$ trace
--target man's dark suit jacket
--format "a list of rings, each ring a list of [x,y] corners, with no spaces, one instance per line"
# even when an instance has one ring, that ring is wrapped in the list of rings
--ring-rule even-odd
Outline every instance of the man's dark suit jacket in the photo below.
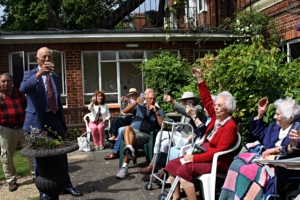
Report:
[[[35,69],[27,71],[24,74],[23,80],[20,86],[20,91],[26,94],[27,98],[27,104],[25,120],[23,127],[24,131],[31,132],[30,125],[35,128],[42,129],[43,125],[44,114],[45,114],[47,107],[47,95],[44,83],[42,77],[38,81],[36,78],[36,74],[39,69],[35,67]],[[52,72],[50,78],[52,81],[53,88],[54,88],[58,105],[58,111],[61,115],[61,119],[63,122],[65,132],[67,130],[60,96],[60,82],[59,77],[56,73]]]

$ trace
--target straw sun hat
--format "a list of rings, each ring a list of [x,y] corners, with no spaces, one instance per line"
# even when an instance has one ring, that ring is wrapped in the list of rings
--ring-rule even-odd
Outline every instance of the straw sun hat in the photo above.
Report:
[[[130,88],[129,93],[126,95],[137,94],[138,94],[138,90],[137,92],[136,88]]]

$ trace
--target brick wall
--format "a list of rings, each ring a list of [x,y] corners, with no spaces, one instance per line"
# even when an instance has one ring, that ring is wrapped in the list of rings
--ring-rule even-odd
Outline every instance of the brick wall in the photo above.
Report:
[[[158,42],[139,42],[139,48],[127,48],[125,43],[69,43],[33,44],[0,44],[0,72],[8,72],[9,68],[9,61],[8,56],[9,52],[14,52],[23,51],[26,53],[31,52],[35,52],[41,47],[46,46],[51,49],[65,52],[66,60],[66,81],[67,95],[68,107],[83,107],[83,98],[82,79],[81,56],[81,51],[90,51],[113,50],[156,50],[161,49],[172,50],[179,50],[182,57],[186,59],[191,63],[193,63],[193,52],[195,49],[199,49],[199,46],[195,44],[195,41],[190,42],[188,41],[184,41],[180,42],[170,42],[166,43]],[[219,49],[224,47],[222,42],[211,42],[207,41],[202,44],[201,42],[201,49]],[[119,116],[119,106],[112,105],[110,108],[113,116]]]
[[[295,38],[300,37],[300,32],[295,30],[295,26],[300,23],[300,1],[298,0],[284,0],[270,7],[263,10],[262,12],[269,16],[273,18],[278,25],[278,29],[282,36],[283,40],[290,40]],[[239,10],[243,9],[248,6],[249,6],[250,2],[250,0],[238,0],[237,3],[237,9]]]
[[[144,14],[145,13],[135,13],[134,18],[134,27],[137,31],[138,30],[146,28],[155,28],[155,26],[149,21],[150,19],[149,20],[147,19],[146,18]]]

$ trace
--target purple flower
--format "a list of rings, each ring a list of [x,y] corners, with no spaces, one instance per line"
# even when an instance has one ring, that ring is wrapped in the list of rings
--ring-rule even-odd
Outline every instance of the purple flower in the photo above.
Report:
[[[297,24],[296,26],[296,30],[299,31],[300,31],[300,24]]]

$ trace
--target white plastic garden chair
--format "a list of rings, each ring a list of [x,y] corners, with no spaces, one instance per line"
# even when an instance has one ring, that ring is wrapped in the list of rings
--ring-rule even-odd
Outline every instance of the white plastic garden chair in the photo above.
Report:
[[[206,200],[215,200],[215,191],[216,177],[222,178],[225,179],[226,177],[226,173],[217,173],[217,166],[218,158],[222,155],[227,154],[234,151],[240,146],[241,138],[240,134],[237,131],[238,138],[235,145],[230,149],[225,151],[219,152],[214,154],[211,171],[211,173],[207,174],[205,174],[195,177],[196,180],[200,180],[202,183],[202,189],[201,194],[202,192],[202,198],[204,198]],[[189,149],[191,145],[187,145],[182,147],[181,146],[180,156],[183,156],[188,149]]]

